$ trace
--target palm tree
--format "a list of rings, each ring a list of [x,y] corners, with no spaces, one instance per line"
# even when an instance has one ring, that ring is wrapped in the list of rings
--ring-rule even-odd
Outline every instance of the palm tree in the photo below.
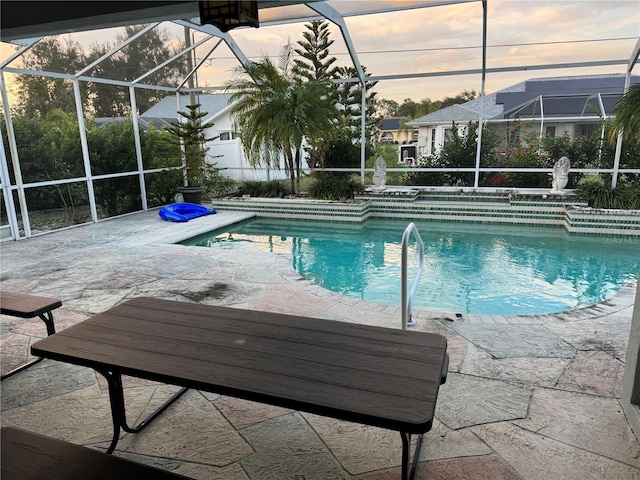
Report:
[[[640,133],[640,84],[634,84],[618,101],[614,110],[614,117],[612,121],[612,126],[611,135],[613,139],[623,132],[625,142],[637,137]]]
[[[253,62],[236,70],[232,79],[226,84],[226,90],[232,92],[230,103],[234,105],[231,114],[239,130],[245,153],[251,165],[256,167],[264,163],[268,167],[277,166],[281,154],[285,160],[285,170],[291,181],[292,192],[300,192],[300,180],[302,145],[305,138],[318,138],[332,131],[337,111],[328,94],[328,82],[321,80],[311,80],[305,81],[293,75],[291,67],[292,46],[288,45],[283,48],[278,67],[266,55],[261,61]]]

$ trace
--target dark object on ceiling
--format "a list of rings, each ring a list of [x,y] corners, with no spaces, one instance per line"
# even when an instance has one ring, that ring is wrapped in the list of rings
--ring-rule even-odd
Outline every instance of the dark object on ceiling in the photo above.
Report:
[[[200,25],[212,24],[224,32],[226,32],[234,28],[244,26],[259,27],[258,10],[258,4],[256,0],[243,0],[239,1],[230,0],[226,1],[199,1]]]

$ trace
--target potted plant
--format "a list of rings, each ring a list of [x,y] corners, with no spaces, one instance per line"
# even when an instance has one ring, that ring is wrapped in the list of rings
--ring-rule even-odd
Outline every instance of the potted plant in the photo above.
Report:
[[[187,105],[188,112],[179,111],[177,112],[183,119],[173,124],[167,129],[181,146],[184,169],[184,186],[180,188],[185,202],[200,204],[202,200],[203,185],[207,171],[206,155],[210,147],[206,147],[206,142],[213,139],[206,137],[205,130],[215,124],[211,122],[203,122],[203,118],[209,113],[199,111],[200,104]]]

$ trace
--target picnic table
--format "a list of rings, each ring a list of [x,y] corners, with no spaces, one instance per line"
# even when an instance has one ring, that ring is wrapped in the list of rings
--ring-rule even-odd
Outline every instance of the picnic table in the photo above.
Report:
[[[6,315],[27,319],[38,317],[46,324],[47,335],[51,335],[55,333],[55,326],[52,311],[62,306],[62,302],[58,299],[1,290],[0,293],[0,313]],[[41,361],[43,358],[38,358],[20,366],[1,376],[0,381],[8,378],[19,372],[20,372]]]
[[[149,298],[134,298],[32,345],[32,354],[95,369],[106,378],[109,386],[114,432],[108,452],[114,452],[121,430],[132,433],[142,430],[188,388],[206,391],[383,428],[400,432],[402,441],[402,479],[411,478],[415,472],[423,435],[432,428],[439,386],[445,381],[448,362],[446,338],[440,335],[259,311]],[[121,375],[143,378],[184,387],[138,426],[131,427],[127,424]],[[420,435],[410,473],[410,441],[413,434]]]

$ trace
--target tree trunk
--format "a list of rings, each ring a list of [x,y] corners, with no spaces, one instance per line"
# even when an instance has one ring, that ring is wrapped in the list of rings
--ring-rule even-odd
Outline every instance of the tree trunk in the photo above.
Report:
[[[293,157],[290,148],[286,149],[285,159],[286,167],[288,171],[290,179],[291,185],[291,190],[294,195],[296,193],[295,184],[295,173]]]
[[[296,193],[300,193],[300,158],[301,156],[300,151],[300,147],[296,148],[295,157],[295,162],[296,184]]]

